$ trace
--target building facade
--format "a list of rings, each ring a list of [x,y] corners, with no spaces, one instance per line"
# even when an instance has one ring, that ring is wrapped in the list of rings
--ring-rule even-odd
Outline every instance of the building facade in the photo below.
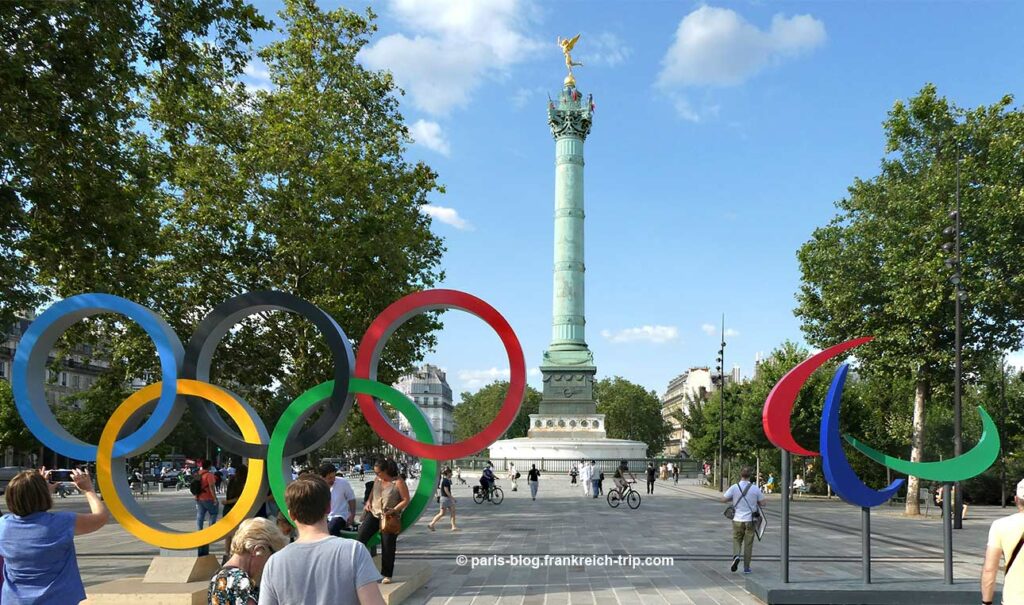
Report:
[[[686,412],[691,402],[699,399],[706,400],[712,389],[711,373],[708,367],[693,367],[670,381],[661,400],[662,406],[662,416],[673,428],[668,445],[665,450],[665,455],[672,457],[681,455],[686,458],[686,442],[689,436],[682,428],[679,421],[676,417],[676,412]]]
[[[107,364],[92,358],[94,350],[88,345],[78,345],[61,360],[52,351],[48,360],[49,370],[44,391],[46,399],[52,409],[60,405],[80,407],[80,402],[76,400],[75,394],[90,389],[101,373],[107,369]],[[34,318],[30,317],[20,318],[0,336],[0,380],[10,381],[15,351],[22,336]],[[53,466],[52,452],[46,449],[42,452],[18,452],[9,444],[0,444],[0,460],[4,466],[34,466],[43,462]]]
[[[426,415],[431,425],[435,442],[439,444],[447,444],[454,443],[454,409],[452,391],[446,380],[446,373],[436,366],[427,364],[418,368],[413,372],[400,378],[393,387],[410,398]],[[399,428],[406,433],[412,433],[406,418],[400,416]]]

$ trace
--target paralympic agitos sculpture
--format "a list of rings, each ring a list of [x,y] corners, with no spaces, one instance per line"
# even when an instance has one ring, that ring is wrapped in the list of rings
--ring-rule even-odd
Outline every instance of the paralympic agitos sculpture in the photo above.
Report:
[[[309,302],[288,293],[273,291],[253,292],[237,296],[212,309],[184,348],[172,329],[158,314],[136,303],[113,295],[92,293],[74,296],[54,304],[32,322],[20,341],[13,364],[12,386],[17,409],[30,431],[47,447],[72,459],[96,462],[97,480],[111,513],[130,534],[149,544],[168,549],[193,549],[223,538],[260,506],[269,485],[281,509],[286,510],[283,499],[292,459],[321,447],[342,426],[355,398],[370,426],[387,442],[408,454],[422,458],[423,472],[411,503],[402,516],[402,530],[416,522],[431,498],[438,475],[437,460],[458,458],[476,453],[495,441],[512,423],[521,405],[526,383],[525,359],[518,339],[506,320],[487,302],[461,291],[434,289],[410,294],[387,307],[372,323],[360,341],[358,356],[354,356],[350,340],[330,315]],[[378,359],[389,337],[404,321],[420,313],[440,309],[458,309],[474,314],[493,328],[505,346],[510,366],[510,386],[499,414],[482,432],[464,441],[445,445],[433,444],[431,428],[423,412],[401,392],[376,381]],[[128,397],[113,413],[96,446],[80,441],[60,425],[46,401],[44,391],[47,358],[56,341],[68,327],[87,316],[106,312],[118,313],[136,322],[153,339],[161,365],[161,381],[143,388]],[[208,383],[211,360],[218,343],[238,321],[250,315],[269,310],[289,311],[305,317],[320,330],[335,360],[333,379],[309,389],[289,405],[271,433],[246,401],[223,388]],[[249,474],[236,506],[218,522],[197,532],[178,532],[159,523],[134,501],[128,482],[125,459],[145,452],[167,437],[187,409],[204,432],[226,451],[248,458]],[[387,402],[409,420],[416,440],[399,432],[384,415],[375,398]],[[224,410],[240,429],[241,435],[232,430],[210,403]],[[323,412],[308,428],[302,429],[304,422],[323,404]]]
[[[883,490],[874,490],[865,485],[854,473],[843,450],[839,430],[839,414],[842,391],[848,371],[848,364],[841,364],[837,370],[827,394],[822,416],[819,444],[825,478],[839,496],[848,503],[867,508],[880,505],[895,496],[905,480],[897,479]],[[983,433],[974,448],[958,457],[938,462],[913,462],[887,456],[847,435],[845,439],[856,449],[873,460],[898,472],[933,481],[954,482],[965,480],[982,473],[994,463],[998,456],[1001,441],[996,426],[987,412],[980,405],[978,409],[983,425]],[[829,360],[870,341],[873,337],[863,337],[839,344],[820,352],[794,367],[775,386],[766,399],[762,417],[765,434],[772,443],[781,449],[800,456],[819,456],[818,452],[800,446],[793,438],[790,421],[793,406],[798,392],[814,371]]]

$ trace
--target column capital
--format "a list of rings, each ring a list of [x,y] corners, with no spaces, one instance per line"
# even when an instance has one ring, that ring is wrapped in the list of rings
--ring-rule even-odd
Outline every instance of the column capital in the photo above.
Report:
[[[582,95],[575,87],[567,86],[561,90],[558,101],[549,100],[548,113],[548,122],[553,138],[574,137],[583,140],[590,134],[594,106],[591,94],[585,100]]]

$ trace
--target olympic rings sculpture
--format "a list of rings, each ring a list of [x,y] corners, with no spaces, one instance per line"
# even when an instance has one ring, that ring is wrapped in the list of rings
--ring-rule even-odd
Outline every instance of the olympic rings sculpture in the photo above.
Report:
[[[180,550],[196,548],[223,538],[258,509],[269,486],[280,509],[287,512],[284,496],[292,459],[319,448],[342,427],[355,398],[370,426],[389,444],[422,460],[423,471],[411,503],[402,516],[402,530],[416,522],[431,499],[438,477],[438,460],[461,458],[485,449],[509,428],[520,408],[526,385],[525,361],[520,343],[504,317],[483,300],[456,290],[436,289],[412,293],[389,305],[372,323],[360,342],[359,355],[354,357],[351,341],[331,316],[308,301],[282,291],[263,291],[241,294],[215,307],[200,323],[185,347],[168,324],[152,310],[120,297],[98,293],[80,294],[55,303],[30,324],[16,350],[12,372],[12,386],[16,407],[29,430],[49,449],[78,461],[96,461],[97,480],[112,515],[134,536],[157,547]],[[454,444],[434,444],[429,421],[421,410],[401,392],[376,381],[378,361],[388,339],[403,322],[422,312],[452,308],[476,315],[496,331],[506,350],[510,367],[510,386],[497,417],[479,434]],[[63,332],[80,319],[105,312],[117,313],[134,321],[153,339],[161,367],[161,380],[135,392],[115,409],[96,446],[79,440],[60,425],[45,399],[44,387],[49,353]],[[272,310],[290,311],[307,319],[320,330],[334,358],[333,379],[307,390],[289,405],[271,433],[250,404],[230,391],[208,383],[212,356],[219,342],[237,322],[253,314]],[[134,500],[127,479],[125,459],[147,451],[167,437],[188,409],[202,431],[226,451],[249,459],[249,473],[240,498],[230,512],[208,528],[182,533],[158,523]],[[411,438],[396,430],[377,400],[386,401],[408,420],[416,438]],[[223,410],[240,429],[236,433],[210,404]],[[323,411],[309,427],[303,428],[306,420],[321,406]]]
[[[867,508],[880,505],[892,498],[904,484],[904,478],[897,479],[881,490],[874,490],[863,483],[851,467],[842,446],[839,427],[841,396],[849,368],[848,364],[841,364],[836,371],[826,396],[819,434],[820,447],[824,474],[833,491],[848,503]],[[945,482],[957,482],[979,475],[991,466],[999,455],[1000,439],[996,425],[982,406],[977,409],[982,420],[983,432],[977,444],[969,451],[957,457],[937,462],[913,462],[892,457],[877,451],[848,435],[843,436],[854,448],[874,461],[898,472],[924,479]],[[869,336],[844,342],[819,352],[793,368],[778,382],[766,398],[762,418],[765,434],[772,443],[781,449],[801,456],[814,457],[820,454],[798,444],[792,435],[791,422],[792,409],[798,393],[814,371],[829,360],[874,339]]]

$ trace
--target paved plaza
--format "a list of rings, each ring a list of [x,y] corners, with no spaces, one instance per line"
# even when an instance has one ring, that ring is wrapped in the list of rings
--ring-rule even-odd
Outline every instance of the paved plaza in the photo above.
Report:
[[[717,493],[688,481],[658,483],[654,496],[645,495],[639,510],[611,509],[604,499],[585,499],[565,476],[547,476],[542,479],[538,501],[531,501],[525,480],[515,494],[506,479],[499,482],[507,496],[501,505],[473,503],[469,486],[456,486],[459,532],[451,532],[443,522],[434,533],[425,526],[434,509],[399,539],[397,568],[400,576],[402,561],[425,560],[433,567],[433,578],[407,602],[417,605],[540,604],[675,604],[760,603],[743,589],[744,574],[730,572],[729,522],[723,518]],[[860,577],[860,510],[834,500],[796,500],[793,505],[791,580],[802,581]],[[872,513],[874,578],[942,578],[942,533],[934,508],[929,518],[904,518],[901,506],[883,506]],[[156,549],[138,541],[112,522],[100,531],[77,539],[80,568],[87,586],[108,580],[143,575]],[[994,507],[972,507],[964,529],[954,533],[956,581],[977,584],[988,526],[993,519],[1013,511]],[[155,493],[143,503],[156,517],[174,529],[189,530],[194,524],[192,497],[186,490]],[[755,543],[754,575],[777,577],[779,544],[777,528],[780,499],[776,494],[768,499],[769,528],[763,543]],[[83,497],[57,500],[57,509],[86,510]],[[614,556],[603,565],[553,558],[574,556]],[[512,566],[511,555],[529,556]],[[670,557],[647,565],[646,557]],[[639,558],[618,562],[620,554]],[[211,550],[219,556],[223,546],[217,545]],[[493,557],[505,556],[504,566]]]

